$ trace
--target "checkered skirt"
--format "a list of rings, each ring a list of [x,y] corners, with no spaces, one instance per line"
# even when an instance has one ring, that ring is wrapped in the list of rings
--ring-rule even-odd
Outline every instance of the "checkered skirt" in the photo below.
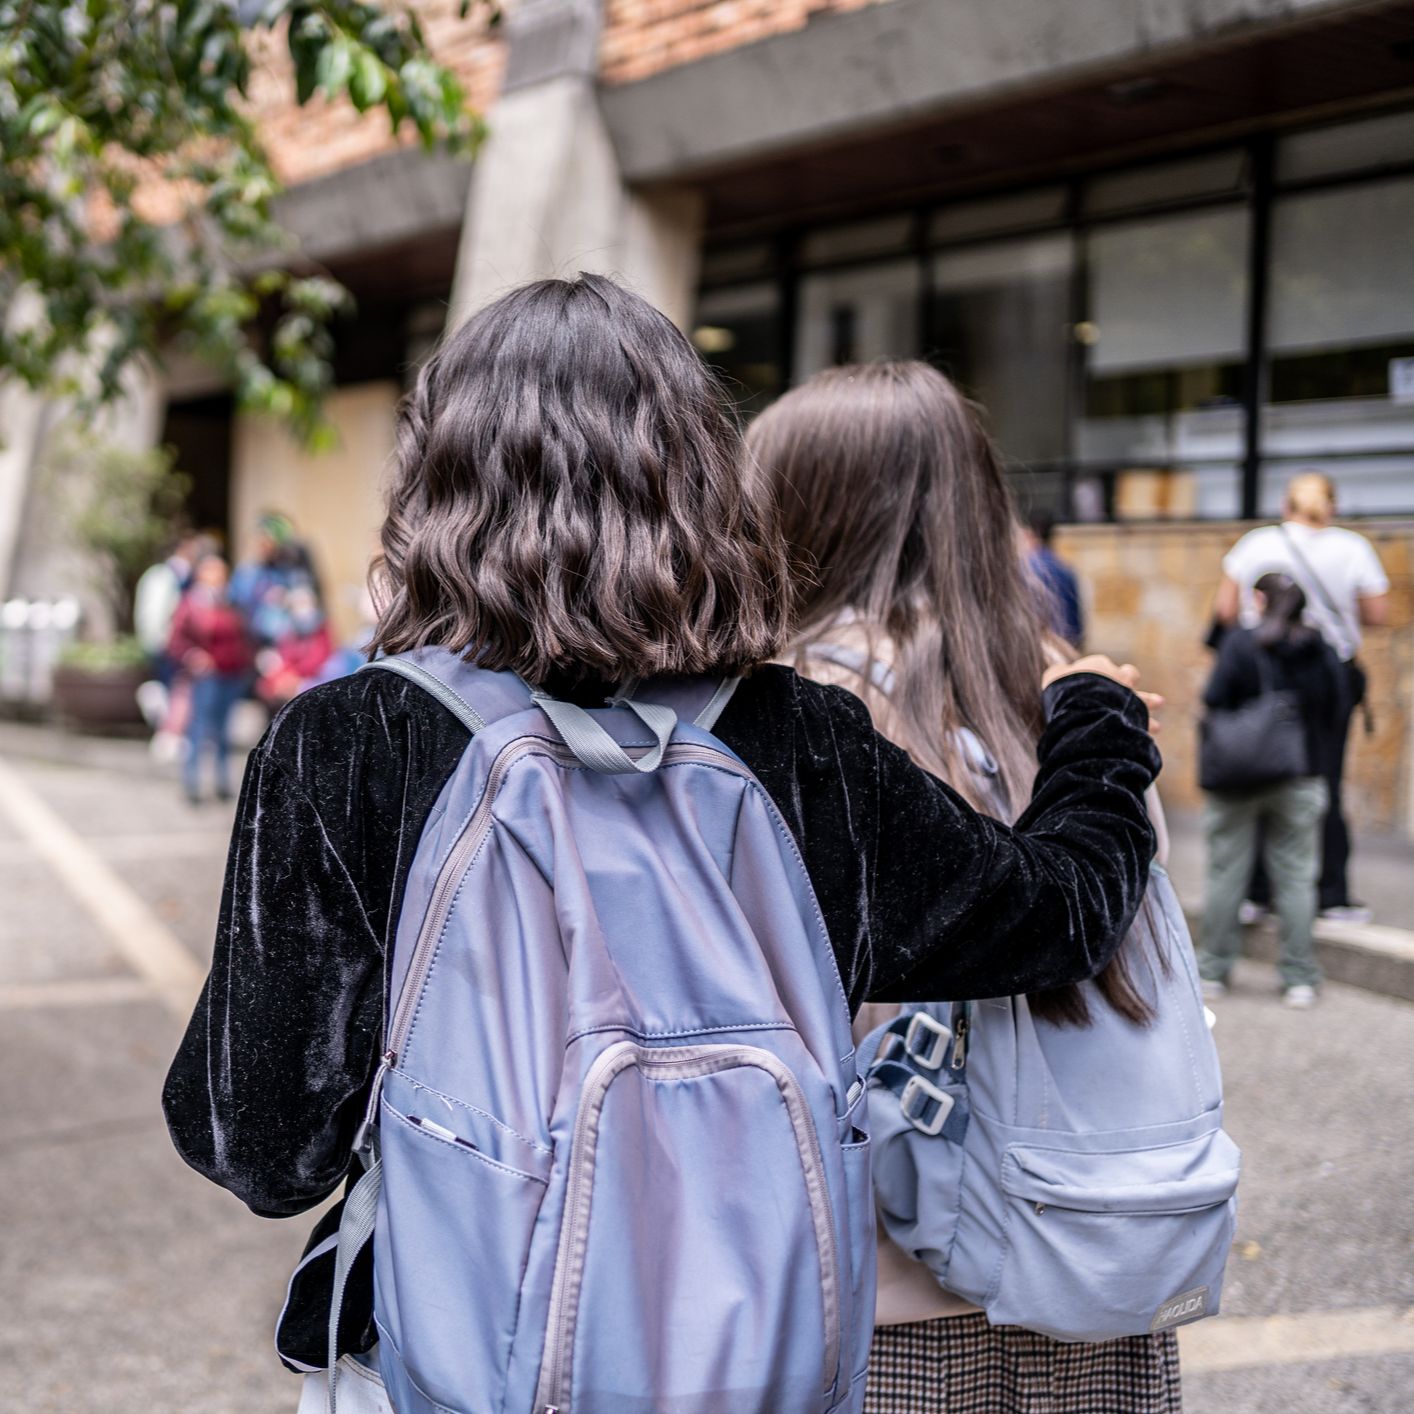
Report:
[[[1065,1344],[1018,1327],[993,1327],[981,1313],[876,1328],[863,1414],[1182,1414],[1178,1344],[1174,1332],[1087,1344]]]

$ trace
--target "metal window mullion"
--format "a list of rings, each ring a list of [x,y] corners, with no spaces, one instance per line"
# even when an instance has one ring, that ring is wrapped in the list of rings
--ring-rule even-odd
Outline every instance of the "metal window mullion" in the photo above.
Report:
[[[1242,519],[1256,519],[1260,500],[1262,457],[1262,409],[1268,399],[1270,376],[1266,337],[1271,250],[1271,226],[1275,143],[1271,134],[1255,137],[1250,146],[1252,170],[1251,222],[1249,231],[1246,348],[1247,365],[1243,391],[1244,445],[1240,487],[1240,511]]]

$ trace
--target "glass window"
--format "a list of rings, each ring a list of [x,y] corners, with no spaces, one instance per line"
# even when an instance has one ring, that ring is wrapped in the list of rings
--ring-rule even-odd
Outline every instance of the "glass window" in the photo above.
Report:
[[[1243,206],[1124,223],[1099,229],[1088,236],[1088,317],[1074,330],[1086,353],[1084,405],[1076,429],[1076,450],[1080,462],[1146,472],[1186,468],[1194,474],[1180,495],[1171,496],[1171,512],[1226,516],[1236,510],[1244,425],[1240,402],[1245,358],[1249,214]]]
[[[1414,503],[1414,179],[1399,179],[1281,198],[1274,207],[1268,348],[1270,361],[1269,402],[1263,413],[1263,455],[1326,470],[1341,488],[1342,509],[1349,512],[1408,511]],[[1273,461],[1264,477],[1264,500],[1279,499],[1285,469]]]
[[[1064,219],[1068,194],[1064,187],[1047,187],[948,206],[937,212],[929,223],[928,234],[930,242],[941,243],[1058,224]]]
[[[700,276],[704,285],[713,286],[763,276],[770,272],[774,264],[774,250],[768,242],[754,242],[749,244],[713,247],[703,252]]]
[[[1294,182],[1375,169],[1414,161],[1414,113],[1404,112],[1343,125],[1321,128],[1283,138],[1277,145],[1276,162],[1277,179],[1281,182]]]
[[[759,411],[783,390],[780,310],[777,288],[772,282],[712,290],[701,297],[691,339],[708,364],[713,368],[743,415],[750,416]]]
[[[824,367],[888,357],[917,357],[919,352],[920,267],[917,261],[899,261],[806,277],[801,281],[795,347],[795,382],[801,382]]]
[[[1073,240],[1067,233],[1000,242],[934,257],[929,357],[988,410],[991,426],[1006,457],[1013,462],[1048,462],[1063,459],[1067,452],[1067,397]]]
[[[1083,208],[1087,214],[1113,214],[1208,197],[1218,197],[1240,192],[1244,186],[1247,167],[1246,152],[1242,149],[1233,149],[1181,161],[1139,167],[1094,178],[1085,184]]]
[[[840,226],[823,228],[807,234],[800,247],[800,259],[807,264],[825,264],[884,254],[891,254],[908,249],[914,227],[912,216],[906,214]]]

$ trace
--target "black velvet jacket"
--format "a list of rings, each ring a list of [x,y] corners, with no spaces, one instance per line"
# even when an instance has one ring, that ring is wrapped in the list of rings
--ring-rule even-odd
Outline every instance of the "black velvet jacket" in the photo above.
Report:
[[[296,1215],[317,1203],[343,1179],[380,1047],[385,1011],[385,981],[405,878],[426,817],[468,741],[466,729],[423,690],[390,673],[364,673],[312,690],[282,710],[249,762],[237,813],[210,976],[165,1084],[164,1108],[175,1145],[186,1162],[266,1216]],[[766,666],[741,683],[715,730],[755,773],[799,843],[853,1009],[866,1000],[964,999],[1034,991],[1093,976],[1111,958],[1140,903],[1155,842],[1141,794],[1160,769],[1143,704],[1119,683],[1092,675],[1070,676],[1051,686],[1033,801],[1014,828],[984,818],[874,731],[864,705],[844,689],[810,683],[784,667]],[[309,1309],[291,1313],[316,1358],[327,1309],[317,1291],[297,1294]],[[369,1313],[367,1282],[354,1282],[346,1324],[356,1345]]]

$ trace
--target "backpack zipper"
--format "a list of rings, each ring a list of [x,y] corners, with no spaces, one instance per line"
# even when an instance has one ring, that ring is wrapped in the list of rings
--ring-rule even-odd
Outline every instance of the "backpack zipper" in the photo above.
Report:
[[[834,1385],[842,1340],[841,1313],[842,1273],[828,1197],[828,1187],[820,1141],[798,1080],[780,1058],[762,1048],[732,1044],[715,1044],[687,1047],[646,1047],[628,1040],[608,1046],[591,1065],[583,1081],[570,1151],[566,1192],[550,1298],[550,1315],[535,1402],[537,1414],[558,1414],[571,1408],[570,1376],[596,1156],[598,1123],[610,1083],[624,1070],[634,1065],[663,1079],[695,1078],[748,1066],[762,1070],[776,1082],[786,1106],[801,1162],[821,1270],[825,1349],[821,1386],[827,1393]]]

